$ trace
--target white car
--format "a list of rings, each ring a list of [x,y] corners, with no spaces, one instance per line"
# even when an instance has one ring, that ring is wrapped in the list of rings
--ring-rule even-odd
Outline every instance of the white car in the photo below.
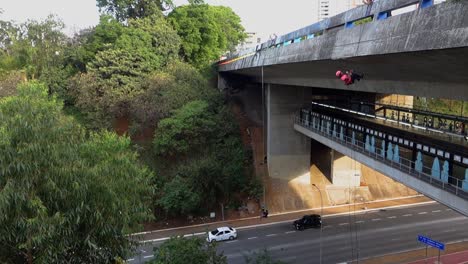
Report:
[[[209,232],[208,233],[207,241],[210,242],[217,241],[232,240],[237,238],[237,230],[231,227],[221,227]]]

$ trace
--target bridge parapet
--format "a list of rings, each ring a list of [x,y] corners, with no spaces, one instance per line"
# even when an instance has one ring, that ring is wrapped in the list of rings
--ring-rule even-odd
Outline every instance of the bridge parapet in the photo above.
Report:
[[[247,68],[279,64],[331,59],[333,60],[372,55],[464,47],[468,46],[468,1],[447,3],[431,6],[432,0],[394,0],[392,1],[378,1],[371,6],[361,6],[315,24],[300,29],[260,45],[254,50],[241,54],[236,54],[219,64],[219,71],[229,71]],[[393,11],[412,4],[419,4],[418,8],[414,11],[392,16]],[[369,24],[364,19],[370,19]],[[360,26],[358,22],[365,23]]]
[[[432,168],[419,168],[415,162],[399,157],[396,159],[394,154],[392,157],[385,156],[387,151],[374,146],[370,146],[369,142],[363,142],[353,137],[349,137],[344,135],[338,131],[332,129],[330,125],[312,121],[295,116],[294,125],[295,130],[316,140],[323,144],[352,158],[384,174],[389,177],[402,183],[425,195],[450,207],[465,215],[468,215],[468,179],[462,180],[447,175],[443,177],[439,171],[439,177],[426,173]]]

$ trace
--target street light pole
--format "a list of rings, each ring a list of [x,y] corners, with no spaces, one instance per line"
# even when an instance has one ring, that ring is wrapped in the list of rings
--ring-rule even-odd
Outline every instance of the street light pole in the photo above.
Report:
[[[320,255],[319,260],[320,258],[320,264],[322,264],[322,239],[323,223],[323,219],[322,222],[320,226]],[[314,184],[311,185],[313,186],[319,191],[321,204],[321,220],[323,217],[323,200],[321,190]]]

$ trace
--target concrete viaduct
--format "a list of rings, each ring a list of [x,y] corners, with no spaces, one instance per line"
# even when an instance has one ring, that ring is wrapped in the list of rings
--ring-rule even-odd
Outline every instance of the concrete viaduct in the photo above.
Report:
[[[462,184],[445,188],[411,175],[411,166],[407,172],[394,167],[346,144],[340,143],[336,134],[325,134],[294,121],[300,109],[314,100],[332,97],[336,98],[375,101],[378,96],[392,94],[461,100],[468,101],[468,76],[466,68],[468,64],[468,1],[455,1],[434,5],[432,0],[380,0],[369,6],[361,6],[315,24],[300,29],[257,46],[254,50],[232,55],[218,63],[218,89],[236,89],[241,86],[256,85],[261,88],[264,103],[262,108],[265,147],[270,177],[292,178],[309,174],[311,158],[314,154],[314,142],[318,142],[367,166],[395,180],[468,216],[468,200]],[[364,80],[346,87],[335,75],[336,69],[351,69],[364,74]],[[468,145],[461,145],[460,164],[468,168]]]

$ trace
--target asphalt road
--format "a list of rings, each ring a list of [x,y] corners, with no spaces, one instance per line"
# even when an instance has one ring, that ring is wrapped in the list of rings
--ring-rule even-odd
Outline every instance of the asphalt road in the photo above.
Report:
[[[245,256],[267,248],[273,258],[288,263],[319,263],[320,253],[320,241],[322,241],[322,263],[344,263],[359,259],[363,259],[425,247],[416,239],[419,234],[424,235],[444,243],[453,242],[468,239],[468,218],[459,214],[440,204],[433,204],[384,210],[351,215],[324,217],[323,222],[322,239],[320,239],[320,229],[310,229],[303,231],[294,231],[291,223],[280,223],[267,226],[238,230],[238,240],[219,243],[218,250],[226,255],[230,264],[245,263]],[[144,245],[139,248],[139,254],[127,261],[130,263],[143,263],[153,258],[153,249],[163,242],[158,242],[151,245]]]

